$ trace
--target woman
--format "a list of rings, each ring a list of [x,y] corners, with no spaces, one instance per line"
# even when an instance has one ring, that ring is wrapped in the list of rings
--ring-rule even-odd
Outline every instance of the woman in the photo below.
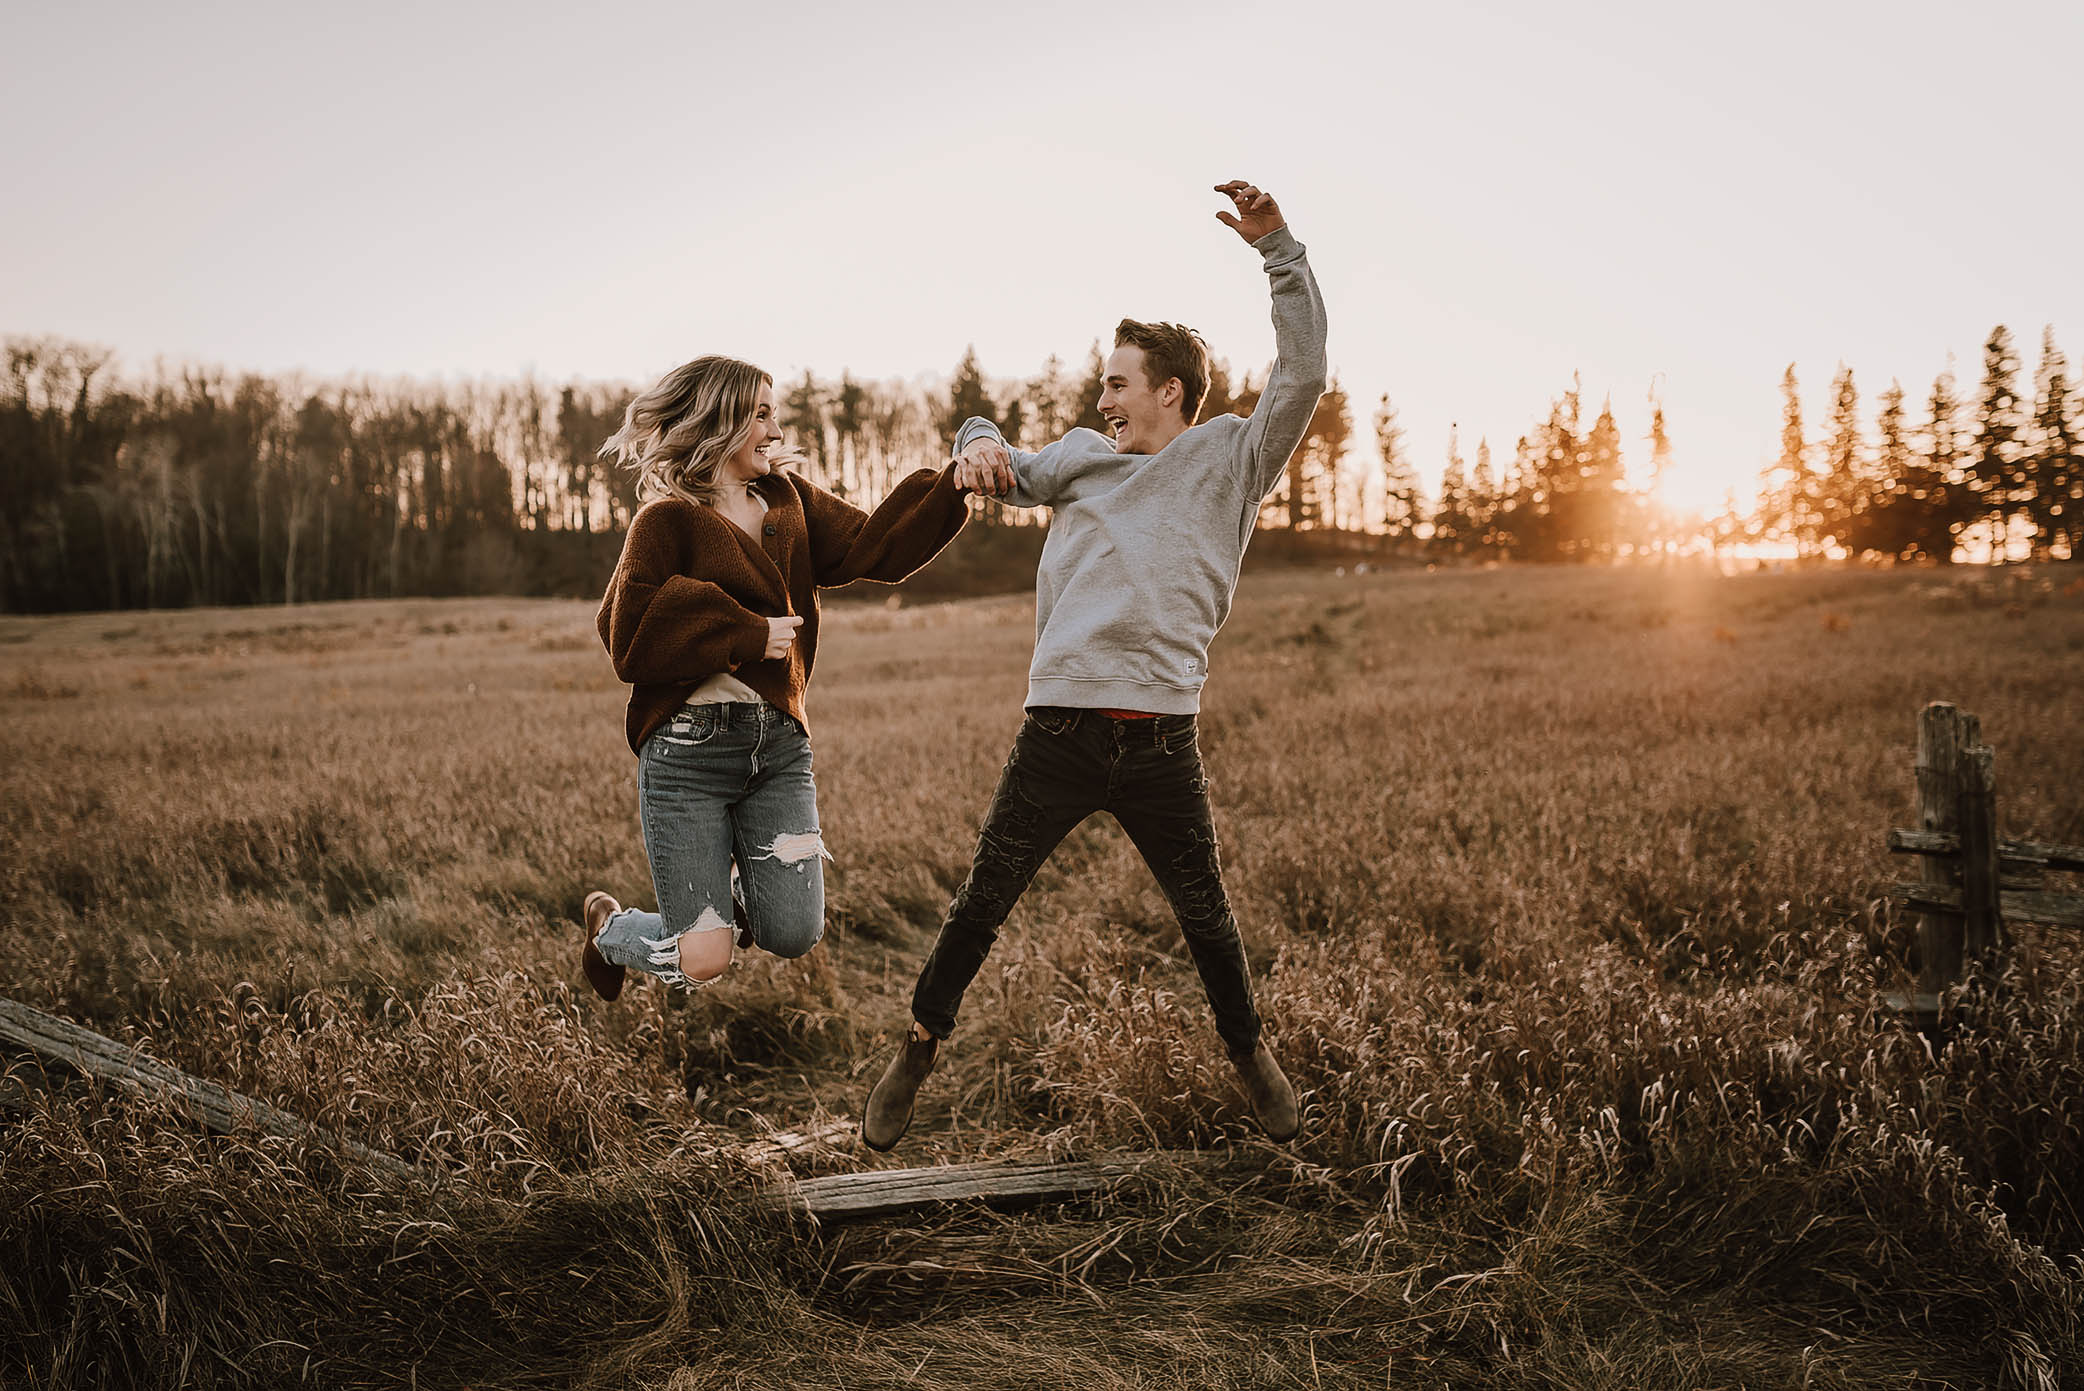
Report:
[[[746,940],[780,956],[801,956],[817,944],[824,928],[823,858],[804,705],[818,634],[817,588],[864,578],[895,582],[926,563],[959,531],[968,511],[954,468],[921,470],[906,478],[871,515],[781,469],[772,378],[749,363],[708,355],[677,368],[631,403],[621,429],[600,451],[635,471],[645,503],[634,516],[599,613],[598,629],[619,677],[631,685],[626,734],[639,759],[640,815],[660,911],[625,909],[604,891],[587,895],[582,970],[598,995],[615,1000],[631,967],[690,989],[722,974],[732,957],[734,861]]]

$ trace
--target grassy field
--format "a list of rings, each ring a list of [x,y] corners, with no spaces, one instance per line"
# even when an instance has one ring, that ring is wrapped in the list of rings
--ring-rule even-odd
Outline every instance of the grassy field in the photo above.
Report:
[[[1174,1387],[2053,1387],[2084,1384],[2084,941],[2025,928],[2008,977],[1959,1001],[1936,1053],[1879,1009],[1913,966],[1911,926],[1880,903],[1886,828],[1911,823],[1914,717],[1933,698],[1975,710],[1997,750],[2004,832],[2084,842],[2084,588],[2074,568],[2004,574],[1545,571],[1253,574],[1214,653],[1202,730],[1233,893],[1278,1051],[1307,1097],[1306,1137],[1282,1149],[1255,1139],[1164,902],[1111,821],[1075,832],[1014,914],[902,1147],[886,1160],[831,1139],[778,1159],[748,1142],[853,1116],[888,1046],[1019,719],[1033,608],[1025,597],[919,607],[831,606],[811,703],[833,910],[827,944],[799,963],[743,958],[719,987],[682,1000],[640,983],[605,1007],[578,984],[576,909],[590,887],[651,903],[618,688],[580,602],[440,601],[0,620],[0,963],[11,995],[450,1175],[440,1190],[405,1194],[331,1158],[255,1134],[212,1139],[114,1091],[72,1089],[0,1120],[0,1384],[98,1386]],[[1095,1204],[814,1233],[751,1202],[779,1163],[806,1172],[1115,1149],[1203,1150],[1207,1163],[1160,1165]]]

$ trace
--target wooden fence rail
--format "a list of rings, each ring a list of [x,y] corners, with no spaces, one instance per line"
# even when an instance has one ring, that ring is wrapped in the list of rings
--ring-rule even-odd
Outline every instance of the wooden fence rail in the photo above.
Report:
[[[944,1204],[979,1203],[994,1207],[1015,1207],[1082,1197],[1109,1190],[1150,1164],[1201,1164],[1205,1157],[1191,1152],[1158,1152],[1106,1155],[1092,1160],[1060,1162],[1017,1162],[997,1161],[894,1170],[876,1170],[785,1180],[766,1195],[769,1205],[794,1210],[827,1222],[890,1216]]]
[[[86,1028],[7,999],[0,999],[0,1047],[32,1055],[37,1069],[52,1065],[118,1086],[181,1109],[210,1132],[224,1134],[249,1124],[268,1134],[328,1146],[381,1173],[404,1181],[427,1182],[436,1176],[397,1157],[323,1130],[288,1112],[175,1069]],[[38,1080],[10,1072],[0,1098],[9,1092],[17,1104],[24,1100],[24,1084]]]
[[[1920,826],[1887,832],[1888,851],[1919,857],[1920,878],[1891,885],[1890,898],[1918,911],[1921,969],[1916,991],[1893,1002],[1923,1023],[1936,1021],[1943,993],[1974,970],[1992,967],[2009,944],[2008,923],[2031,923],[2084,929],[2084,896],[2047,891],[2044,878],[2049,871],[2084,872],[2084,847],[2002,838],[1998,833],[1994,751],[1982,741],[1979,719],[1947,703],[1934,701],[1920,713],[1916,772]]]

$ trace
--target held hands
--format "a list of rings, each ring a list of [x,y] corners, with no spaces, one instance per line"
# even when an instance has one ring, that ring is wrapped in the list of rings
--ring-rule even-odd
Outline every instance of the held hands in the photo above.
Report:
[[[954,481],[957,487],[991,497],[1000,497],[1011,491],[1016,481],[1009,452],[1004,445],[995,440],[985,438],[975,440],[956,456]]]
[[[1215,214],[1224,224],[1235,230],[1248,243],[1255,242],[1265,235],[1286,225],[1283,216],[1271,195],[1242,180],[1233,180],[1215,186],[1215,191],[1228,195],[1234,204],[1235,212],[1219,211]]]
[[[797,631],[804,621],[802,616],[793,615],[784,617],[767,619],[768,636],[763,655],[764,659],[779,659],[789,655],[797,636]]]

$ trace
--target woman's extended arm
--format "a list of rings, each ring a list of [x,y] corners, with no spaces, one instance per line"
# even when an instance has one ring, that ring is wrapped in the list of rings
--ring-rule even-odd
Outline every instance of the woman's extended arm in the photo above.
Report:
[[[797,480],[803,501],[815,585],[832,588],[861,578],[895,583],[931,560],[961,528],[968,516],[964,490],[955,484],[953,465],[940,469],[920,469],[903,480],[873,512],[866,512],[802,479]]]

